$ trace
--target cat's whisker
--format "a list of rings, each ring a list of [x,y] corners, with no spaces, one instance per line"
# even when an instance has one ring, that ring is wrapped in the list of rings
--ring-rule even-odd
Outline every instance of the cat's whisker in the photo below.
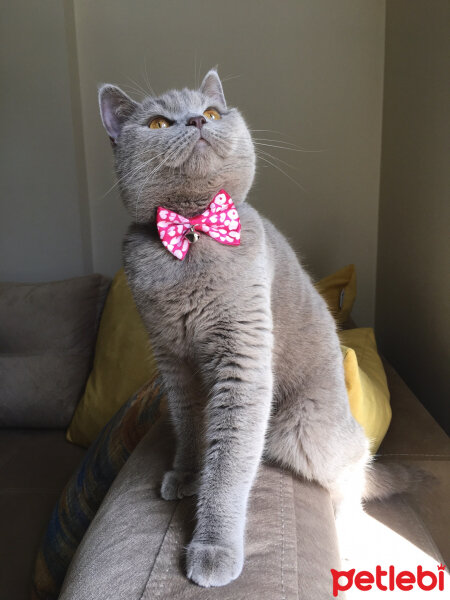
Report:
[[[293,169],[294,170],[298,170],[297,167],[296,167],[277,157],[263,150],[259,149],[257,152],[257,156],[260,156],[261,153],[271,158],[272,159],[276,160]]]
[[[288,150],[296,152],[309,153],[313,153],[322,152],[322,150],[306,150],[298,148],[291,148],[279,145],[270,144],[254,141],[254,144],[258,146],[265,146],[282,149],[284,150]]]
[[[122,88],[129,96],[133,96],[139,98],[144,95],[142,91],[133,86],[126,84],[122,84]]]
[[[272,138],[260,138],[254,137],[251,139],[258,141],[267,141],[272,142],[281,143],[293,146],[300,148],[301,147],[291,142],[286,141]]]
[[[320,149],[316,150],[310,150],[303,148],[292,142],[288,142],[283,140],[268,138],[260,138],[252,137],[252,140],[255,145],[266,146],[270,146],[286,150],[291,150],[299,152],[310,153],[319,153],[325,151]],[[228,136],[223,139],[226,139],[236,141],[243,141],[247,139],[241,136],[240,137]],[[267,144],[262,142],[276,142],[276,144]]]
[[[265,146],[271,146],[275,148],[279,148],[285,150],[291,150],[299,152],[308,153],[320,153],[325,151],[320,149],[316,150],[310,150],[303,148],[292,142],[288,142],[283,140],[268,138],[259,138],[251,137],[252,141],[254,145]],[[221,142],[232,141],[247,141],[248,138],[240,136],[222,136],[220,139]],[[276,144],[266,144],[262,142],[276,142]]]
[[[264,157],[259,155],[258,158],[259,158],[275,168],[283,174],[289,179],[297,186],[301,189],[306,192],[305,188],[295,179],[288,174],[280,167],[276,164],[272,162],[268,159]]]
[[[178,152],[182,152],[186,146],[187,142],[184,145],[178,146],[171,152],[169,152],[165,159],[162,160],[160,164],[147,175],[141,187],[140,187],[136,201],[135,212],[135,216],[136,222],[138,217],[138,211],[141,194],[143,190],[146,185],[151,179],[162,167],[168,160],[174,157]],[[176,142],[180,140],[181,136],[176,140]]]
[[[239,74],[235,75],[233,75],[222,77],[221,78],[222,83],[226,81],[229,81],[233,79],[241,77],[241,75]]]
[[[145,186],[150,180],[153,174],[160,168],[161,168],[164,163],[168,161],[175,152],[174,150],[167,155],[165,159],[162,160],[160,164],[147,175],[142,185],[139,190],[136,202],[135,213],[135,217],[137,221],[139,203],[141,194]]]
[[[170,158],[173,153],[174,152],[170,153],[169,153],[167,157],[152,171],[146,176],[142,185],[139,190],[135,206],[135,218],[137,222],[139,202],[141,194],[145,186],[149,181],[150,180],[153,173],[160,167]],[[148,165],[150,161],[148,161],[145,166],[149,166]],[[159,155],[157,156],[160,156],[165,153],[164,152]]]
[[[198,84],[197,65],[197,51],[195,48],[194,53],[194,84],[196,88],[198,88]]]
[[[136,89],[139,93],[139,95],[145,96],[149,95],[148,94],[144,87],[134,80],[132,78],[128,77],[128,80],[134,85]],[[131,89],[132,86],[127,86]]]
[[[149,163],[161,156],[166,152],[162,152],[140,165],[138,165],[117,180],[115,184],[106,192],[101,196],[99,200],[103,200],[107,195],[123,181],[128,178],[132,176],[137,174],[141,170],[142,170],[149,165]],[[145,151],[141,153],[136,155],[136,157],[141,156],[150,150],[146,149]]]
[[[274,142],[278,144],[283,144],[289,146],[291,146],[301,152],[310,153],[321,153],[325,151],[324,149],[310,149],[304,148],[293,143],[282,140],[266,138],[252,138],[255,143],[266,142]]]
[[[199,79],[198,88],[200,85],[200,78],[201,70],[202,60],[200,58],[200,60],[198,71]]]
[[[150,83],[150,79],[149,75],[147,71],[147,61],[148,60],[144,59],[144,68],[145,78],[145,82],[149,90],[151,96],[155,97],[156,95]]]
[[[148,163],[143,163],[143,164],[133,168],[130,172],[127,173],[116,181],[99,199],[99,200],[103,200],[110,192],[118,186],[121,182],[135,174],[144,168],[147,164]]]
[[[277,130],[267,129],[249,129],[250,132],[263,132],[276,133],[280,135],[286,135],[282,132]]]
[[[154,174],[159,171],[162,167],[169,159],[174,158],[177,153],[180,149],[181,148],[177,147],[170,153],[168,155],[165,159],[163,159],[159,165],[153,169],[149,175],[149,178],[153,177]],[[181,149],[181,152],[184,148],[184,145]]]
[[[158,156],[153,157],[148,161],[134,167],[129,171],[122,176],[118,178],[116,182],[101,198],[102,199],[119,184],[119,183],[146,166],[150,162],[155,159],[161,155],[156,155]],[[150,152],[150,148],[146,148],[144,151],[139,153],[135,155],[135,158],[139,158],[148,152]]]
[[[268,133],[275,133],[281,136],[286,137],[285,133],[277,130],[267,129],[249,129],[249,130],[252,134],[255,133],[261,133],[259,132]],[[285,143],[294,145],[298,147],[307,150],[301,146],[297,146],[299,145],[294,143],[287,140],[266,140],[268,141],[272,141]],[[315,152],[321,152],[326,151],[323,149],[316,149]],[[255,138],[253,139],[257,139],[259,138]]]

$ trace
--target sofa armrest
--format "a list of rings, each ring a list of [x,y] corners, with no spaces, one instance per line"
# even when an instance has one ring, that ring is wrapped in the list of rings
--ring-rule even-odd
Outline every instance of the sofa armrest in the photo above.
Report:
[[[384,461],[408,462],[434,476],[435,480],[432,486],[417,486],[409,496],[408,501],[429,532],[433,542],[443,556],[443,561],[448,565],[450,560],[450,512],[448,508],[450,500],[450,438],[421,403],[390,364],[385,361],[384,365],[391,395],[392,421],[386,436],[379,449],[380,458]]]
[[[270,598],[329,600],[331,593],[331,568],[340,568],[332,507],[329,493],[317,484],[305,482],[276,467],[262,465],[254,485],[249,505],[246,540],[246,558],[243,572],[237,580],[222,588],[200,588],[186,579],[182,553],[192,533],[195,514],[195,498],[187,498],[180,501],[166,502],[159,497],[159,485],[165,470],[169,467],[174,441],[168,423],[164,419],[140,443],[119,474],[82,541],[67,573],[59,600],[92,599],[127,600],[204,598],[224,600]]]

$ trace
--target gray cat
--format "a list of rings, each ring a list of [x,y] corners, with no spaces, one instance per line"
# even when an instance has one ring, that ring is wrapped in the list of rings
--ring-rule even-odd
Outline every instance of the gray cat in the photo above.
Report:
[[[198,90],[170,91],[157,98],[149,97],[139,104],[114,85],[103,85],[99,93],[102,120],[113,146],[121,196],[133,220],[125,239],[123,249],[125,271],[139,310],[149,333],[164,383],[178,443],[172,468],[163,478],[160,495],[169,501],[198,493],[196,528],[186,556],[187,576],[201,586],[222,586],[239,576],[243,566],[245,515],[250,490],[262,457],[289,468],[309,480],[315,480],[330,491],[336,508],[358,504],[362,498],[389,496],[395,479],[398,492],[407,481],[400,467],[393,471],[369,466],[368,440],[350,412],[339,342],[333,318],[283,235],[245,201],[255,173],[255,153],[251,135],[238,109],[227,106],[218,74],[213,70],[207,74]],[[168,208],[187,218],[203,213],[221,188],[231,196],[239,212],[242,242],[237,246],[224,245],[202,232],[192,239],[186,257],[180,261],[161,242],[155,222],[158,207]]]

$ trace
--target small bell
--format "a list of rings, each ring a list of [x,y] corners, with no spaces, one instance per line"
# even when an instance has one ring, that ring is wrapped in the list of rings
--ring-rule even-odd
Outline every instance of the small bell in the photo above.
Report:
[[[189,230],[185,233],[185,237],[189,242],[193,243],[197,242],[200,236],[199,235],[195,230],[195,226],[191,226]]]

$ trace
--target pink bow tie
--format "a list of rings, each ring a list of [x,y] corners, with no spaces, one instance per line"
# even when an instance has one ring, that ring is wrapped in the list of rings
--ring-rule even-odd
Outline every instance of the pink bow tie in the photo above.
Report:
[[[163,245],[176,257],[181,260],[185,257],[191,243],[196,242],[199,236],[195,231],[200,231],[207,234],[220,243],[236,246],[240,244],[240,231],[241,227],[238,213],[231,198],[226,191],[222,190],[214,197],[207,209],[200,215],[190,218],[183,217],[175,212],[159,206],[157,210],[157,228]]]

